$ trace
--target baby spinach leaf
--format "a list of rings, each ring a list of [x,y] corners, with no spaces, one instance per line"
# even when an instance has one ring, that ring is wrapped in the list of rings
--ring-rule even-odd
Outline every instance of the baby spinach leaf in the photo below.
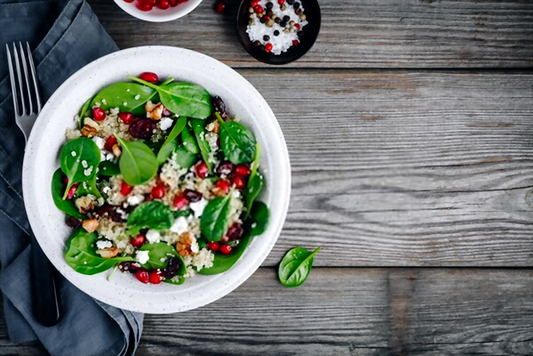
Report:
[[[190,120],[190,124],[195,135],[200,152],[203,160],[206,164],[210,173],[212,170],[212,164],[210,161],[210,156],[211,150],[210,146],[205,137],[206,133],[205,127],[205,121],[197,119]]]
[[[232,251],[229,255],[215,254],[213,266],[209,268],[202,268],[198,273],[202,275],[212,275],[219,274],[225,272],[231,268],[240,258],[249,244],[252,238],[250,234],[248,234],[241,238],[238,245],[234,247]]]
[[[178,281],[177,281],[166,279],[162,281],[169,284],[178,285],[182,285],[186,280],[186,278],[180,277],[178,277]]]
[[[263,189],[264,183],[264,179],[262,175],[258,172],[258,167],[260,163],[261,155],[259,144],[260,143],[256,143],[255,157],[253,162],[251,171],[249,179],[246,187],[243,193],[245,205],[246,217],[249,215],[253,203],[257,198]]]
[[[157,91],[146,86],[134,83],[126,82],[119,82],[103,88],[92,100],[90,107],[93,107],[96,103],[100,103],[100,107],[105,110],[118,107],[121,112],[132,112],[136,114],[142,114],[145,112],[144,105],[147,101],[153,98],[157,93]]]
[[[247,220],[247,225],[249,225],[250,233],[252,237],[258,236],[264,233],[268,226],[270,215],[269,209],[265,203],[257,201],[253,204],[250,217]]]
[[[126,261],[134,261],[133,257],[129,256],[109,258],[103,258],[96,253],[96,242],[98,238],[96,233],[87,233],[82,229],[77,229],[66,243],[65,252],[65,262],[77,272],[88,275],[91,275],[103,272],[113,267],[116,263]]]
[[[256,141],[254,136],[246,127],[239,123],[234,121],[224,122],[224,121],[217,112],[216,115],[220,122],[220,139],[222,151],[228,160],[235,164],[249,163],[255,158],[256,145]]]
[[[199,156],[191,153],[181,145],[179,145],[176,149],[175,154],[176,152],[176,161],[180,167],[189,169],[191,167],[199,160]]]
[[[122,153],[120,157],[119,164],[120,171],[125,181],[131,185],[137,185],[142,184],[152,179],[156,174],[159,166],[157,160],[157,158],[151,149],[145,144],[139,141],[126,142],[116,135],[115,135],[122,149]]]
[[[174,139],[174,140],[162,146],[157,155],[157,160],[159,165],[161,165],[165,163],[173,152],[176,150],[177,146],[177,139]]]
[[[184,128],[186,127],[187,119],[184,115],[178,119],[173,128],[167,137],[160,149],[157,158],[160,165],[164,163],[168,158],[175,150],[177,146],[177,138]]]
[[[172,245],[169,245],[165,242],[161,242],[150,244],[148,243],[143,245],[139,250],[142,251],[149,251],[149,260],[144,264],[141,265],[149,270],[162,269],[166,269],[169,257],[177,257],[181,262],[181,266],[177,274],[181,276],[186,273],[186,266],[181,256]]]
[[[183,145],[187,150],[189,152],[193,154],[199,154],[200,150],[197,143],[195,138],[191,133],[187,127],[185,127],[181,134]]]
[[[101,153],[99,149],[93,140],[85,137],[81,137],[74,140],[67,142],[61,151],[61,169],[68,179],[68,185],[64,192],[63,199],[65,199],[72,184],[80,182],[85,182],[91,180],[96,174],[96,169],[100,162]]]
[[[150,229],[160,231],[170,229],[174,222],[174,217],[172,212],[167,205],[157,201],[151,201],[146,203],[145,203],[138,206],[132,211],[127,220],[128,230],[131,235],[137,235],[141,229]]]
[[[120,174],[120,170],[118,164],[115,163],[111,161],[102,161],[99,166],[98,175],[107,176],[114,176]]]
[[[204,119],[210,116],[212,111],[211,98],[209,92],[202,87],[196,84],[185,82],[170,83],[162,85],[154,84],[129,75],[128,78],[134,81],[145,85],[150,88],[157,90],[161,101],[166,108],[176,114],[193,118]]]
[[[187,217],[191,215],[191,210],[189,209],[185,209],[187,210],[172,210],[172,215],[173,213],[174,218],[177,218],[176,219],[180,217]]]
[[[296,287],[303,284],[308,276],[311,270],[313,262],[313,256],[317,254],[320,250],[319,246],[315,251],[311,252],[301,247],[295,247],[287,252],[283,258],[278,269],[278,276],[281,283],[286,287]]]
[[[78,187],[77,191],[76,192],[76,197],[79,197],[91,194],[97,197],[98,198],[102,197],[102,196],[99,190],[96,185],[96,180],[97,176],[95,174],[89,181],[81,183]]]
[[[68,215],[73,216],[79,219],[86,219],[85,215],[81,214],[75,204],[73,200],[63,200],[63,195],[67,185],[63,183],[63,174],[60,168],[54,172],[52,179],[52,194],[53,200],[57,208],[62,211]]]
[[[80,110],[79,115],[78,113],[79,119],[78,124],[79,128],[82,128],[84,119],[88,114],[89,108],[90,110],[90,105],[92,101],[93,97],[91,97],[86,101]]]
[[[200,227],[203,237],[210,241],[220,241],[225,235],[228,230],[231,210],[231,202],[232,192],[223,197],[215,198],[208,203],[203,212],[200,221]]]

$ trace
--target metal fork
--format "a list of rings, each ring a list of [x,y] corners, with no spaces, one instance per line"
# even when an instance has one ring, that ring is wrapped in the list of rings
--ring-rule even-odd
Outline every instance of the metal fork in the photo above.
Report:
[[[17,126],[21,129],[27,142],[31,130],[41,110],[41,105],[35,68],[30,47],[28,42],[26,42],[26,53],[23,46],[19,41],[20,55],[19,59],[19,52],[15,43],[13,43],[13,60],[9,46],[6,44],[9,71],[13,95],[13,100],[16,122]],[[14,70],[13,61],[15,65],[16,71]],[[25,81],[23,81],[22,74],[23,73]],[[19,92],[20,98],[17,97]]]
[[[26,143],[36,119],[41,110],[41,105],[37,80],[36,72],[29,44],[26,41],[26,52],[19,41],[17,51],[17,44],[12,43],[13,55],[11,54],[10,47],[6,45],[7,54],[16,123],[24,135]],[[35,319],[43,325],[50,326],[57,324],[60,318],[60,300],[56,276],[57,272],[42,251],[33,233],[30,228],[31,244],[31,261],[33,312]]]

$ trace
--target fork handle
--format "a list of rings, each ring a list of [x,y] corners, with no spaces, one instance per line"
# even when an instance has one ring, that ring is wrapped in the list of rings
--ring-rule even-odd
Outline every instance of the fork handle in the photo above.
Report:
[[[58,290],[58,285],[56,279],[57,272],[45,255],[37,242],[33,232],[31,232],[31,246],[32,256],[31,260],[33,296],[33,314],[36,320],[44,326],[52,326],[57,324],[60,318],[60,296]]]

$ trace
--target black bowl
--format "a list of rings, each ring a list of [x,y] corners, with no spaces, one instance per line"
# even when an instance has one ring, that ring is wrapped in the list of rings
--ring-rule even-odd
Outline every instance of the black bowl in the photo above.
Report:
[[[279,55],[275,55],[256,46],[251,42],[246,31],[249,21],[249,9],[251,0],[243,0],[240,5],[237,15],[237,35],[242,46],[250,55],[258,60],[268,64],[279,65],[288,63],[297,60],[310,50],[317,38],[320,30],[321,22],[321,14],[319,5],[317,0],[298,0],[304,7],[308,23],[303,29],[303,35],[300,39],[300,43],[296,46],[292,46],[287,52],[283,52]]]

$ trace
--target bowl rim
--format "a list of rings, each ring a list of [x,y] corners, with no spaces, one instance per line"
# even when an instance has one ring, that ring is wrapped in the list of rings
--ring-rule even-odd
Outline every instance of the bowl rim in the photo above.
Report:
[[[94,298],[113,306],[133,311],[157,314],[179,312],[197,308],[215,301],[225,296],[247,280],[260,266],[272,250],[279,237],[287,215],[290,200],[291,178],[289,155],[282,131],[272,111],[262,96],[245,78],[228,66],[207,55],[181,48],[166,46],[145,46],[132,48],[112,53],[93,61],[76,72],[57,89],[44,106],[29,138],[24,157],[22,180],[25,206],[31,227],[39,244],[52,263],[64,277],[80,289]],[[62,103],[62,96],[69,92],[76,80],[86,78],[95,73],[99,66],[109,61],[114,62],[117,58],[140,55],[160,51],[175,57],[181,54],[193,56],[196,61],[215,66],[214,70],[233,76],[235,80],[231,86],[241,85],[252,94],[251,98],[263,104],[258,115],[269,120],[269,130],[273,130],[273,134],[281,145],[276,151],[276,159],[281,161],[280,180],[280,190],[275,196],[280,208],[273,219],[274,214],[271,214],[271,225],[266,233],[260,237],[266,241],[258,243],[264,248],[252,250],[253,243],[246,249],[250,251],[247,258],[244,254],[239,261],[246,264],[246,268],[233,268],[223,274],[215,275],[220,276],[227,274],[233,279],[221,279],[213,282],[219,287],[214,293],[208,293],[186,303],[177,300],[174,294],[152,293],[153,303],[149,306],[134,301],[133,295],[146,296],[146,290],[121,288],[116,284],[110,284],[108,288],[118,288],[111,294],[108,289],[104,290],[90,287],[88,278],[102,275],[87,276],[76,272],[66,264],[62,251],[58,257],[57,239],[50,238],[44,229],[37,229],[52,224],[48,221],[43,221],[44,215],[35,200],[37,196],[45,191],[51,196],[48,185],[45,189],[34,182],[44,175],[35,172],[38,160],[36,150],[47,142],[48,138],[44,136],[44,130],[49,121],[45,120],[54,114],[56,102]],[[131,292],[132,296],[125,299],[124,291]],[[172,299],[177,304],[167,304]],[[176,293],[184,293],[189,290],[183,290]],[[63,239],[62,246],[67,242]],[[163,306],[157,303],[167,303]],[[194,287],[190,294],[195,292]]]
[[[143,21],[159,23],[162,22],[167,22],[175,20],[185,16],[191,12],[199,6],[202,0],[189,0],[188,4],[193,4],[182,11],[177,10],[174,12],[166,10],[155,9],[151,11],[145,12],[135,9],[137,8],[132,7],[133,3],[128,3],[123,0],[114,0],[115,3],[125,12],[130,15]],[[159,15],[155,16],[152,11],[157,11]],[[164,16],[163,10],[166,14]]]

